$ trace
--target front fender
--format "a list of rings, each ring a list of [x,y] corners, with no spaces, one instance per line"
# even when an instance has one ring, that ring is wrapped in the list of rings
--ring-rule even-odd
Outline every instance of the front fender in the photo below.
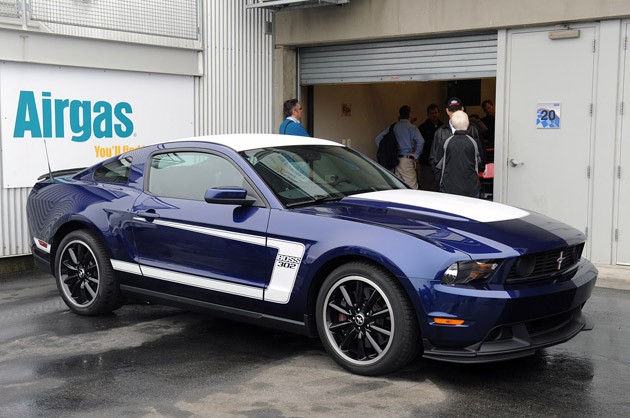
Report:
[[[306,314],[311,300],[331,268],[346,261],[359,258],[370,261],[386,269],[396,277],[418,311],[423,312],[419,292],[427,281],[436,280],[436,273],[445,271],[453,262],[470,258],[465,254],[459,251],[439,246],[417,236],[396,229],[338,218],[313,215],[308,213],[281,211],[272,211],[269,226],[269,236],[274,238],[300,241],[306,248],[289,304],[290,310],[295,317]]]

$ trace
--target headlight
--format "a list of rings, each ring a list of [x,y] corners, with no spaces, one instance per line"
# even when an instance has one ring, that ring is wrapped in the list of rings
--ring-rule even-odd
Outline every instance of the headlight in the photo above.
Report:
[[[470,261],[462,261],[454,263],[446,270],[441,280],[441,283],[450,285],[461,284],[477,284],[486,283],[498,266],[498,262],[495,260],[472,260]]]

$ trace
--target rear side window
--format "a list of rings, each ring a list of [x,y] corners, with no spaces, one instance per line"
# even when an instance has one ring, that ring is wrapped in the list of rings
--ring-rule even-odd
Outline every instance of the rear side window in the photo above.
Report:
[[[203,201],[205,193],[209,188],[218,187],[241,187],[248,189],[247,183],[238,169],[227,160],[217,155],[204,153],[186,151],[184,152],[173,152],[155,155],[151,159],[148,176],[148,182],[147,189],[148,193],[159,196]]]
[[[129,173],[132,162],[132,158],[129,157],[117,160],[104,165],[99,168],[94,172],[93,179],[99,182],[125,184],[129,182]]]

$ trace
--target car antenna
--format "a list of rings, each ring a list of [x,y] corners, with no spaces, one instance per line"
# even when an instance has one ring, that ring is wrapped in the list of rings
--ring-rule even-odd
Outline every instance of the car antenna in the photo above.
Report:
[[[47,145],[45,137],[43,140],[44,141],[46,157],[48,168],[50,178],[52,183],[54,183],[55,182],[52,171],[50,166],[48,150],[47,149]]]

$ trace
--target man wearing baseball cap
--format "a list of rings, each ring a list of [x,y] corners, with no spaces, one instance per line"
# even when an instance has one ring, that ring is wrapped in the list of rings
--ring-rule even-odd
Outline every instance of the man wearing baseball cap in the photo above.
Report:
[[[453,113],[460,110],[463,111],[465,110],[464,106],[461,100],[456,97],[452,97],[447,102],[445,106],[446,113],[449,117],[449,122],[441,126],[436,130],[430,154],[429,162],[432,168],[435,179],[435,190],[440,190],[441,169],[437,168],[438,160],[437,156],[443,154],[437,150],[442,150],[447,139],[453,135],[455,130],[451,122],[451,120]],[[482,171],[485,165],[485,156],[481,144],[478,130],[474,125],[470,125],[468,129],[468,135],[472,136],[479,144],[479,150],[482,162],[480,165]]]

